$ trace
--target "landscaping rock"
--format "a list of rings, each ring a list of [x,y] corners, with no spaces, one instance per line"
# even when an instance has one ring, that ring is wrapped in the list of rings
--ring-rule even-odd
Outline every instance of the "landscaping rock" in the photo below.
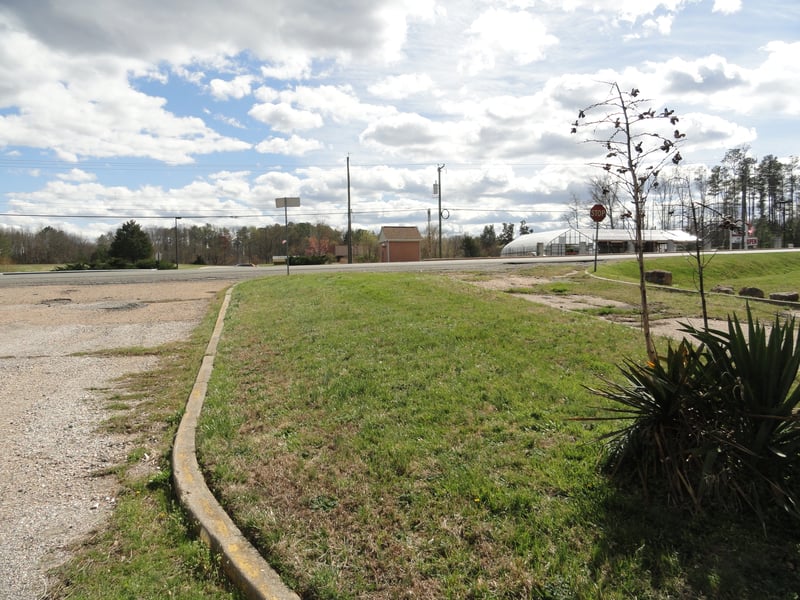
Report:
[[[753,287],[743,287],[739,292],[739,296],[744,296],[758,298],[765,298],[765,292],[759,288]]]
[[[645,271],[645,281],[656,284],[672,286],[672,274],[670,271],[660,270]]]
[[[732,287],[723,285],[715,285],[711,290],[712,292],[726,294],[734,294],[734,290]]]
[[[774,300],[792,302],[797,302],[800,298],[800,293],[796,292],[778,292],[776,293],[769,293],[769,299]]]

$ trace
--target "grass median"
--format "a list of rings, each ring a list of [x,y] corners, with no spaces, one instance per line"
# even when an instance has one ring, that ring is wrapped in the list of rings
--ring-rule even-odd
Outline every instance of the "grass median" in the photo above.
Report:
[[[755,519],[705,514],[691,519],[667,507],[612,488],[597,468],[603,448],[595,441],[607,424],[575,419],[594,416],[601,401],[584,389],[602,377],[616,377],[616,366],[624,357],[646,360],[640,332],[576,312],[564,313],[506,294],[488,291],[448,276],[408,274],[332,274],[277,277],[240,284],[235,290],[198,434],[199,454],[210,484],[235,520],[290,585],[305,598],[752,598],[789,598],[799,586],[796,526],[772,528],[767,536]],[[607,287],[635,302],[637,290],[591,281],[583,274],[558,282],[580,292]]]

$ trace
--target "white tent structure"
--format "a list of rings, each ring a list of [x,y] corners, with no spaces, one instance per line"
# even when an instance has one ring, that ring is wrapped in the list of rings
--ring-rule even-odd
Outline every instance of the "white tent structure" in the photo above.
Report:
[[[543,232],[538,232],[522,235],[512,241],[501,249],[501,256],[546,256],[589,255],[594,254],[595,236],[597,232],[598,254],[616,253],[634,253],[634,231],[626,229],[614,229],[602,228],[596,231],[593,227],[578,229],[568,228]],[[645,252],[677,252],[697,242],[697,237],[681,230],[642,230]]]

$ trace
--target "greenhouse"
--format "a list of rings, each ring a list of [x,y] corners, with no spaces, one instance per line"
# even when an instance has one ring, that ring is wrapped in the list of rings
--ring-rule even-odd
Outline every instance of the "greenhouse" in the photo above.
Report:
[[[633,253],[635,231],[626,229],[592,228],[572,229],[574,228],[531,233],[520,236],[502,248],[501,256],[550,256],[593,255],[595,250],[595,239],[597,239],[597,250],[599,254],[624,253]],[[643,230],[644,252],[678,252],[692,246],[697,240],[696,236],[680,230]]]

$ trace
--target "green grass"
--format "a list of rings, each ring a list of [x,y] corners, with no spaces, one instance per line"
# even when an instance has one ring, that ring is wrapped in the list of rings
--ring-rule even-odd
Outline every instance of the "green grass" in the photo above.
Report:
[[[424,597],[447,598],[796,598],[800,583],[800,548],[797,524],[773,517],[764,530],[750,518],[715,513],[688,518],[653,498],[650,503],[613,487],[597,472],[602,448],[594,441],[605,425],[572,419],[593,414],[600,401],[585,391],[600,375],[614,377],[621,357],[645,358],[640,332],[600,321],[594,315],[618,310],[588,309],[582,314],[557,312],[503,293],[487,292],[444,276],[394,275],[295,275],[239,285],[231,309],[200,436],[201,450],[212,484],[247,534],[304,598]],[[49,598],[238,598],[220,576],[216,559],[195,539],[172,494],[167,453],[216,315],[210,313],[190,343],[159,348],[160,368],[131,378],[126,393],[109,393],[109,405],[117,411],[107,428],[135,436],[128,461],[109,471],[120,478],[122,489],[111,525],[75,549],[77,555],[60,570]],[[637,287],[591,277],[571,265],[523,267],[517,273],[550,278],[551,282],[508,291],[528,293],[591,294],[636,304]],[[709,284],[759,285],[768,291],[789,291],[780,283],[800,281],[795,256],[784,254],[767,269],[748,253],[742,262],[723,268],[722,255],[711,262]],[[650,288],[657,317],[699,315],[698,296]],[[712,317],[745,312],[743,299],[713,295]],[[598,274],[634,281],[636,264],[601,265]],[[675,260],[647,268],[670,268],[681,286],[692,278]],[[757,315],[770,319],[782,308],[756,302]],[[492,272],[456,274],[466,281],[494,278]],[[149,459],[161,469],[142,469]],[[123,353],[151,353],[134,347]]]
[[[600,401],[584,389],[602,377],[616,377],[616,364],[624,357],[646,360],[640,333],[584,314],[562,313],[505,294],[485,291],[453,278],[405,274],[298,275],[239,284],[234,294],[198,435],[199,453],[210,483],[242,528],[293,588],[307,598],[421,597],[444,598],[795,598],[800,586],[798,524],[779,521],[765,533],[755,520],[727,515],[702,515],[690,519],[653,499],[652,503],[613,487],[597,470],[603,448],[594,440],[611,425],[574,419],[595,414]],[[593,293],[637,299],[637,289],[552,268],[558,293]],[[698,303],[696,297],[653,290],[664,314],[679,314]],[[722,298],[713,308],[721,313],[744,309],[739,299]],[[612,265],[604,275],[624,273],[625,265]]]
[[[589,271],[577,273],[567,265],[544,265],[520,269],[519,275],[550,278],[555,280],[524,287],[509,287],[505,292],[514,293],[561,295],[569,294],[601,297],[629,304],[629,311],[615,309],[608,311],[613,314],[635,316],[639,315],[638,265],[632,260],[600,263],[596,275]],[[743,287],[761,287],[767,294],[779,291],[800,291],[800,252],[776,254],[754,253],[712,256],[705,269],[705,288],[708,293],[715,285],[731,286],[736,292]],[[645,268],[670,270],[673,274],[673,286],[669,288],[661,286],[647,286],[652,321],[668,318],[697,318],[702,316],[701,302],[697,289],[697,272],[693,262],[686,255],[667,258],[645,259]],[[768,321],[786,313],[786,307],[774,303],[757,301],[736,295],[706,293],[710,318],[724,320],[731,314],[744,315],[748,301],[755,316]],[[598,314],[597,309],[586,308],[584,312]]]
[[[767,295],[772,292],[800,291],[800,279],[796,276],[800,269],[800,252],[780,253],[769,253],[748,252],[744,253],[714,255],[708,252],[704,256],[705,263],[704,276],[706,290],[710,291],[714,285],[730,285],[736,292],[744,286],[762,288]],[[697,290],[697,274],[696,261],[685,255],[675,257],[651,259],[645,256],[646,269],[663,269],[673,272],[673,286]],[[597,274],[603,276],[631,281],[638,281],[638,267],[635,261],[615,261],[601,264],[598,268]]]

